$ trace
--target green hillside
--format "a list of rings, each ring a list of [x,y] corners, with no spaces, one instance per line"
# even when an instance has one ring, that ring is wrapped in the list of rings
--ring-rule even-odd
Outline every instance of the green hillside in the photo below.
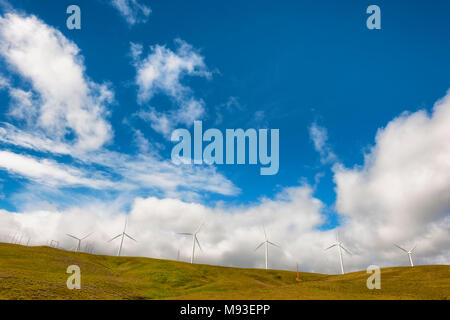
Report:
[[[113,257],[70,252],[46,247],[26,247],[8,244],[0,244],[0,299],[450,299],[450,266],[428,266],[388,268],[382,270],[381,290],[368,290],[366,286],[367,272],[357,272],[341,276],[306,273],[301,273],[302,282],[296,282],[296,272],[269,270],[228,268],[203,265],[194,265],[178,262],[145,258]],[[67,290],[66,281],[69,275],[65,273],[68,265],[77,265],[81,268],[82,278],[82,290]]]

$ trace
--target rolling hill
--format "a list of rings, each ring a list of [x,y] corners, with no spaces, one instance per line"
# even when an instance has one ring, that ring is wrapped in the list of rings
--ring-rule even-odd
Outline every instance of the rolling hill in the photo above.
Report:
[[[204,265],[193,265],[180,262],[143,258],[101,256],[66,251],[45,247],[27,247],[0,243],[0,299],[149,299],[267,299],[272,300],[289,299],[450,299],[450,266],[435,266],[401,267],[382,269],[381,278],[381,290],[367,290],[366,281],[369,275],[365,271],[341,275],[330,275],[307,273],[301,273],[301,282],[296,282],[296,273],[287,271],[230,268]],[[70,275],[65,272],[69,265],[78,265],[81,269],[81,290],[68,290],[65,283]]]

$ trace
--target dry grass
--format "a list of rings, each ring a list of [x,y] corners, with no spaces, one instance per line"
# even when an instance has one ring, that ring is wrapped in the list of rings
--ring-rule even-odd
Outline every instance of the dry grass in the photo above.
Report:
[[[368,274],[359,272],[339,276],[307,273],[301,273],[302,282],[296,282],[296,272],[253,269],[242,269],[190,264],[156,259],[102,256],[71,252],[45,247],[26,247],[8,244],[0,244],[0,299],[226,299],[269,299],[273,300],[286,299],[450,299],[450,266],[428,266],[388,268],[382,270],[382,290],[367,290],[366,285]],[[66,283],[68,276],[65,272],[69,265],[77,265],[81,268],[82,278],[82,290],[67,290]]]

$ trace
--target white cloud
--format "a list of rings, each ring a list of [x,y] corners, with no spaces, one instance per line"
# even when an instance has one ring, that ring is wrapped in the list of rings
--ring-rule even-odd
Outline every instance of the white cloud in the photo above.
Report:
[[[450,157],[450,94],[443,98],[435,104],[432,115],[428,115],[426,111],[419,111],[411,114],[405,113],[392,121],[384,128],[379,130],[376,137],[376,143],[365,157],[364,166],[351,169],[338,165],[334,167],[337,197],[337,209],[347,223],[346,229],[348,238],[363,248],[380,251],[382,247],[391,247],[395,241],[411,248],[416,242],[421,255],[428,257],[427,263],[450,262],[450,236]],[[401,254],[400,250],[394,254]]]
[[[108,113],[107,104],[113,100],[113,94],[106,86],[97,84],[89,80],[86,75],[82,57],[77,46],[66,38],[58,31],[33,16],[26,17],[16,14],[8,14],[0,18],[0,54],[8,64],[10,72],[16,73],[28,82],[24,87],[17,87],[7,78],[2,75],[0,83],[1,87],[8,89],[11,99],[9,115],[14,119],[23,120],[18,122],[23,128],[4,122],[0,127],[0,141],[7,144],[40,152],[63,155],[70,155],[78,164],[89,175],[107,174],[115,177],[116,184],[124,186],[128,189],[150,189],[164,195],[198,198],[198,192],[205,192],[233,195],[240,191],[231,182],[213,168],[201,168],[177,167],[167,161],[162,161],[151,148],[152,144],[136,131],[135,138],[143,155],[135,157],[106,150],[103,145],[112,138],[112,128],[105,118]],[[160,46],[154,48],[155,52],[143,61],[137,63],[143,68],[141,76],[154,66],[160,75],[148,83],[143,80],[141,95],[149,100],[153,94],[159,91],[163,91],[181,103],[182,107],[176,115],[171,116],[171,123],[160,131],[166,131],[173,124],[172,119],[195,116],[200,102],[191,97],[189,88],[182,86],[179,81],[184,74],[208,76],[203,60],[187,43],[177,41],[179,47],[176,54]],[[26,164],[31,163],[44,170],[43,166],[58,167],[57,174],[63,176],[62,170],[68,170],[67,177],[72,177],[73,173],[68,165],[59,165],[53,160],[45,162],[33,157],[29,157],[13,166],[5,168],[10,172],[35,182],[46,183],[46,179],[34,176]],[[100,188],[97,184],[82,180],[79,174],[74,174],[78,179],[68,178],[64,183],[56,177],[49,180],[53,186],[70,185],[82,185]],[[101,183],[102,189],[112,185],[113,182]],[[164,124],[163,115],[154,123]],[[135,45],[135,59],[141,50]],[[105,170],[94,169],[99,165],[107,168]],[[72,133],[74,138],[66,139]]]
[[[111,90],[87,80],[79,49],[55,30],[34,17],[24,17],[13,14],[0,18],[0,53],[9,64],[10,69],[29,81],[32,87],[13,87],[6,78],[0,78],[0,85],[8,89],[13,99],[12,108],[19,102],[22,109],[11,109],[13,116],[27,120],[29,124],[24,130],[7,123],[0,127],[0,140],[4,143],[39,151],[69,155],[77,162],[77,167],[31,156],[5,151],[0,151],[0,167],[11,173],[45,185],[56,186],[84,186],[95,189],[124,187],[121,191],[145,190],[160,191],[161,198],[136,198],[129,212],[120,211],[123,205],[80,202],[78,207],[60,211],[50,208],[43,210],[28,210],[18,213],[0,211],[0,233],[4,236],[16,232],[33,238],[33,244],[45,244],[47,240],[58,239],[65,248],[74,246],[65,233],[85,234],[96,231],[90,240],[96,244],[96,252],[113,254],[118,244],[105,242],[121,230],[126,214],[130,216],[129,232],[139,240],[138,244],[125,243],[125,254],[174,259],[180,247],[183,259],[188,260],[190,249],[188,240],[175,236],[175,232],[192,231],[205,219],[206,225],[199,236],[205,251],[198,254],[198,262],[247,267],[263,267],[263,252],[253,250],[263,239],[261,224],[265,225],[271,240],[282,245],[283,250],[270,250],[271,267],[293,269],[297,260],[305,271],[338,272],[337,252],[322,250],[334,241],[334,231],[323,231],[318,228],[325,222],[321,212],[324,204],[314,197],[310,186],[288,187],[273,199],[263,199],[249,206],[208,207],[198,202],[200,194],[207,192],[233,196],[240,191],[213,167],[176,166],[149,154],[134,156],[106,150],[103,146],[111,137],[112,131],[105,118],[107,102],[112,100]],[[418,242],[416,263],[449,263],[450,199],[450,138],[450,94],[437,103],[431,116],[424,111],[403,115],[392,121],[376,135],[376,144],[366,158],[363,166],[349,169],[337,164],[334,168],[337,198],[336,206],[343,219],[341,238],[355,255],[344,259],[347,270],[361,270],[372,264],[388,266],[408,263],[402,252],[392,246],[393,241],[409,247]],[[156,130],[166,133],[176,124],[187,124],[203,112],[203,102],[194,98],[191,89],[180,82],[186,76],[211,77],[202,57],[188,44],[179,40],[175,53],[163,46],[153,46],[148,57],[141,61],[142,47],[132,45],[137,71],[137,81],[141,103],[149,102],[158,92],[169,96],[179,107],[172,112],[163,113],[152,108],[146,113]],[[337,161],[327,143],[327,131],[313,124],[310,134],[323,162]],[[71,131],[77,138],[75,148],[64,136]],[[148,145],[138,134],[137,141],[143,152],[148,151]],[[115,175],[115,184],[104,177]],[[105,176],[94,168],[102,166]]]
[[[146,23],[152,11],[149,6],[141,3],[137,0],[112,0],[111,5],[114,6],[125,19],[128,24],[132,26],[136,24],[142,23]]]
[[[7,144],[21,147],[33,150],[49,152],[57,154],[62,154],[67,155],[74,151],[71,146],[65,143],[58,142],[51,139],[47,137],[43,134],[38,132],[29,132],[21,130],[14,126],[8,123],[2,123],[0,127],[0,141]]]
[[[84,186],[96,189],[105,188],[113,188],[114,184],[108,181],[94,178],[89,178],[81,170],[68,166],[61,165],[54,161],[46,159],[41,160],[28,156],[18,154],[7,151],[0,151],[0,169],[6,170],[14,175],[19,175],[44,185],[57,186]]]
[[[108,113],[107,103],[112,101],[113,93],[105,86],[94,83],[87,78],[82,57],[77,46],[66,38],[58,31],[33,16],[26,17],[16,14],[8,14],[0,18],[0,54],[8,64],[8,71],[22,76],[27,82],[23,87],[15,87],[11,80],[3,76],[0,77],[0,87],[8,89],[11,99],[9,115],[14,119],[25,120],[23,128],[4,122],[0,127],[0,141],[6,144],[39,152],[54,155],[70,155],[85,174],[115,176],[116,186],[122,186],[134,190],[141,188],[150,189],[164,195],[198,197],[198,193],[208,192],[231,195],[240,191],[227,179],[213,168],[199,168],[177,167],[167,161],[163,161],[150,150],[151,143],[138,133],[135,138],[143,155],[133,156],[109,151],[104,148],[104,144],[112,138],[112,128],[105,118]],[[79,173],[74,174],[68,165],[57,164],[55,160],[43,160],[32,157],[22,157],[20,162],[11,167],[11,162],[5,167],[9,172],[35,182],[57,186],[82,185],[95,188],[108,188],[114,184],[110,181],[98,184],[83,179]],[[184,72],[193,74],[206,72],[198,57],[188,45],[180,42],[179,57],[182,61],[162,49],[168,56],[163,57],[165,68],[171,69],[170,65],[175,65],[177,78]],[[33,170],[26,168],[28,164],[40,168],[40,175],[35,176]],[[190,91],[174,80],[173,85],[183,91]],[[62,182],[63,170],[67,170],[67,179]],[[57,177],[51,175],[51,168],[56,168]],[[176,97],[185,97],[185,93],[179,94],[171,92]],[[73,134],[75,141],[66,138],[68,134]],[[170,83],[168,74],[165,83]],[[107,167],[99,171],[98,166]],[[136,46],[135,55],[140,51]],[[154,88],[161,88],[156,83]],[[186,61],[192,59],[191,65]],[[188,114],[190,109],[186,107]]]
[[[136,78],[136,83],[139,87],[138,100],[142,103],[149,102],[156,94],[161,93],[171,98],[178,108],[164,113],[158,111],[154,108],[150,108],[150,111],[141,113],[144,119],[150,121],[153,129],[167,136],[174,127],[179,124],[190,126],[204,114],[204,102],[200,99],[194,97],[191,89],[180,82],[186,76],[197,76],[210,78],[212,74],[208,70],[205,64],[204,59],[191,45],[181,40],[175,40],[177,47],[175,52],[163,46],[159,45],[152,46],[150,54],[144,59],[141,59],[142,49],[139,45],[132,44],[131,49],[137,73]]]
[[[183,260],[189,260],[191,244],[189,239],[176,235],[177,232],[192,232],[204,221],[205,225],[198,236],[203,248],[203,252],[198,252],[196,260],[200,262],[232,266],[253,267],[262,267],[264,263],[264,251],[253,251],[258,244],[264,240],[263,223],[272,242],[280,243],[282,249],[270,248],[271,266],[275,268],[294,268],[296,261],[300,261],[305,270],[325,271],[332,272],[336,269],[334,259],[327,263],[327,256],[322,251],[327,242],[332,240],[332,234],[314,229],[324,221],[319,212],[322,206],[321,202],[311,197],[312,189],[306,186],[285,189],[274,200],[264,199],[250,207],[210,208],[194,202],[185,202],[175,199],[137,198],[129,213],[128,233],[137,239],[137,243],[125,242],[124,254],[170,259],[175,259],[179,248]],[[95,244],[97,253],[115,254],[118,244],[105,242],[122,230],[126,214],[106,208],[90,208],[75,208],[62,212],[52,210],[15,214],[8,212],[0,212],[0,223],[3,227],[3,236],[12,233],[24,234],[24,238],[32,237],[34,246],[50,239],[60,240],[62,247],[70,248],[74,245],[64,233],[86,234],[92,231],[96,232],[91,239]]]
[[[161,160],[150,154],[142,154],[134,156],[113,152],[103,151],[96,154],[91,154],[89,158],[84,160],[109,168],[116,174],[121,176],[124,182],[137,188],[146,189],[153,189],[157,191],[161,191],[163,196],[172,197],[180,196],[183,198],[187,191],[198,193],[207,192],[231,196],[238,194],[240,191],[233,183],[217,171],[216,167],[206,166],[176,166],[171,161]]]
[[[166,259],[175,259],[179,249],[183,261],[189,261],[191,246],[190,240],[176,235],[177,232],[193,232],[202,222],[206,223],[199,236],[204,251],[198,251],[196,261],[202,263],[244,267],[264,267],[264,251],[253,251],[264,238],[262,224],[266,229],[270,240],[281,245],[283,249],[271,248],[269,261],[271,268],[292,269],[298,261],[303,271],[334,273],[339,271],[338,256],[335,250],[323,251],[334,242],[334,230],[324,231],[319,228],[325,221],[322,202],[313,196],[313,189],[306,185],[284,189],[273,199],[262,199],[256,203],[246,206],[224,206],[208,207],[199,203],[183,201],[171,198],[136,198],[128,213],[102,208],[75,208],[62,212],[51,210],[44,212],[0,213],[0,221],[6,231],[24,234],[24,238],[33,237],[36,245],[52,238],[60,240],[63,247],[70,248],[74,245],[64,235],[65,231],[80,234],[97,231],[90,240],[95,246],[97,253],[115,254],[118,244],[105,242],[120,231],[127,214],[129,218],[129,233],[138,239],[139,243],[125,242],[124,251],[125,255],[142,256]],[[384,267],[408,264],[407,257],[392,245],[393,240],[408,247],[417,241],[418,247],[414,257],[416,264],[449,264],[449,240],[448,233],[450,226],[448,195],[448,185],[439,185],[447,176],[438,181],[430,180],[424,185],[432,187],[430,193],[420,184],[421,190],[435,205],[426,205],[428,198],[410,199],[418,193],[410,194],[407,189],[412,180],[407,180],[402,188],[396,190],[388,181],[382,182],[391,198],[404,188],[409,202],[405,217],[400,210],[386,210],[393,203],[382,198],[376,193],[368,192],[367,185],[371,184],[370,172],[377,162],[377,156],[367,163],[366,174],[362,168],[351,170],[336,167],[338,209],[346,218],[341,229],[341,240],[355,254],[351,257],[344,255],[344,263],[347,271],[363,270],[372,263]],[[447,169],[447,142],[440,139],[447,129],[449,103],[439,104],[432,118],[420,113],[394,120],[377,137],[376,156],[384,152],[384,144],[387,140],[396,141],[402,145],[407,141],[398,138],[407,136],[415,141],[420,137],[424,139],[424,145],[406,148],[414,153],[418,152],[418,148],[437,143],[438,147],[424,159],[419,158],[417,162],[410,156],[400,158],[408,160],[410,165],[429,166],[431,157]],[[148,183],[167,184],[170,188],[171,176],[162,181],[148,176]],[[404,199],[400,196],[392,209],[402,208],[400,204]],[[152,170],[144,167],[136,171],[144,175]],[[124,159],[113,157],[117,161],[125,165]],[[402,135],[406,132],[411,133],[418,132],[412,136]],[[29,223],[38,217],[40,223]],[[442,208],[436,211],[429,211],[430,208]],[[424,132],[432,135],[423,138]],[[375,205],[378,201],[386,204]],[[354,180],[354,175],[362,178]],[[389,175],[396,175],[396,170]]]
[[[320,126],[316,123],[314,123],[310,126],[309,131],[310,137],[314,144],[314,148],[320,155],[320,159],[322,164],[331,163],[336,161],[337,159],[336,155],[332,151],[328,144],[328,134],[326,128]]]
[[[281,245],[281,249],[271,247],[269,253],[270,268],[294,270],[298,261],[303,271],[330,273],[339,273],[339,266],[337,250],[323,250],[335,241],[335,230],[324,231],[319,229],[325,219],[321,212],[325,206],[312,195],[313,189],[306,185],[284,189],[273,199],[263,199],[249,206],[225,207],[219,205],[215,207],[208,207],[198,203],[182,201],[177,199],[136,198],[129,212],[122,212],[115,207],[111,208],[97,204],[81,208],[74,208],[61,212],[55,210],[31,211],[18,214],[7,212],[0,212],[0,235],[17,234],[23,235],[24,239],[33,238],[33,245],[39,245],[51,239],[58,240],[65,249],[73,248],[73,242],[64,235],[68,232],[83,235],[95,230],[95,234],[88,240],[95,246],[96,253],[105,254],[116,254],[118,243],[105,242],[119,233],[127,215],[129,220],[127,232],[138,240],[137,244],[126,240],[123,253],[130,256],[143,256],[164,259],[176,259],[179,249],[182,261],[189,261],[191,252],[191,239],[176,234],[180,232],[193,232],[203,221],[205,224],[198,236],[204,251],[197,250],[196,259],[198,263],[240,267],[264,267],[264,250],[255,251],[256,246],[264,240],[263,224],[271,241]],[[376,246],[366,241],[371,232],[370,226],[347,223],[341,230],[341,240],[355,254],[352,256],[344,255],[344,263],[347,271],[363,270],[372,263],[383,267],[408,264],[407,258],[389,243],[382,242]],[[443,223],[431,223],[423,236],[414,258],[417,264],[439,263],[448,265],[448,229],[450,225],[450,219],[446,218]]]
[[[0,54],[8,65],[11,71],[15,72],[29,82],[32,88],[33,92],[19,88],[10,87],[10,94],[18,104],[13,102],[10,114],[21,120],[26,120],[29,125],[27,130],[40,132],[53,139],[62,142],[66,141],[66,136],[72,133],[75,135],[74,147],[80,150],[91,150],[99,148],[112,138],[112,130],[109,124],[105,119],[105,105],[113,100],[113,94],[106,85],[101,85],[90,81],[84,73],[85,69],[78,47],[72,42],[68,40],[57,30],[47,25],[33,15],[27,17],[16,14],[7,14],[0,18]],[[36,99],[31,98],[35,93]]]
[[[5,77],[0,74],[0,89],[8,88],[9,86],[9,80],[5,78]]]

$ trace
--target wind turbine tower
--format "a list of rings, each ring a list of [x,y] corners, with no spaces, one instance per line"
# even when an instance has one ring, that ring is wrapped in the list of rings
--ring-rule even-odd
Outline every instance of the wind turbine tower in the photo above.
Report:
[[[268,267],[268,255],[269,245],[271,245],[280,248],[280,246],[270,241],[269,240],[265,229],[263,226],[263,229],[265,237],[265,241],[258,245],[255,250],[256,251],[262,246],[264,245],[265,247],[265,268],[267,271]]]
[[[121,241],[117,256],[121,256],[121,254],[124,238],[125,236],[134,241],[137,242],[137,240],[136,240],[126,233],[127,222],[128,218],[126,218],[125,225],[122,233],[114,237],[107,242],[110,242],[120,237],[121,237]]]
[[[411,267],[415,267],[414,266],[412,258],[412,254],[416,247],[416,245],[410,250],[409,251],[403,248],[396,244],[394,244],[396,247],[403,251],[408,255],[411,266]]]
[[[343,274],[345,274],[343,262],[343,259],[342,250],[346,251],[350,256],[351,254],[351,252],[343,246],[342,242],[340,241],[339,240],[339,236],[337,233],[336,238],[336,243],[335,243],[324,250],[328,250],[334,247],[337,247],[338,249],[340,262],[341,272]]]
[[[203,251],[200,244],[198,239],[197,236],[204,224],[203,222],[197,229],[194,233],[177,233],[180,235],[191,236],[192,238],[193,243],[192,247],[191,264],[194,264],[195,250],[197,244],[201,251]]]
[[[81,241],[87,238],[91,235],[93,234],[93,232],[91,233],[86,236],[82,238],[79,238],[74,236],[70,234],[65,234],[68,236],[78,241],[78,243],[77,247],[76,252],[79,252],[81,247]],[[52,243],[51,241],[50,246],[52,246],[54,240],[52,240]]]

